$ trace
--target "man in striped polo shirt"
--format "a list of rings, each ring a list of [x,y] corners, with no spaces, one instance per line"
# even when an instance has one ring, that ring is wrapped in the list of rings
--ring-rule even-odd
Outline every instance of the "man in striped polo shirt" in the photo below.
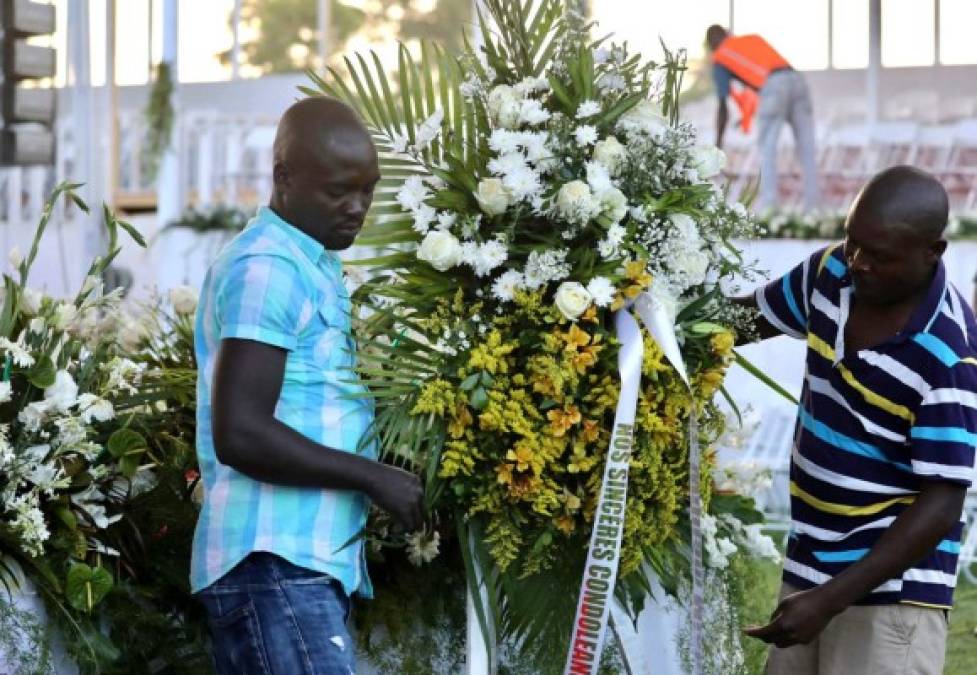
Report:
[[[761,337],[783,334],[806,340],[808,351],[790,473],[792,524],[787,545],[781,600],[768,624],[745,632],[772,644],[766,671],[774,675],[941,673],[962,528],[962,506],[973,477],[977,436],[977,325],[964,297],[948,282],[941,257],[947,245],[942,235],[949,214],[946,192],[932,176],[904,165],[881,172],[864,187],[848,213],[845,243],[825,248],[743,302],[759,307]]]
[[[272,200],[222,252],[206,275],[196,319],[195,346],[198,364],[197,449],[205,495],[194,537],[190,585],[210,614],[215,664],[220,675],[262,674],[283,675],[354,674],[354,649],[346,626],[352,593],[372,594],[360,538],[371,499],[410,529],[418,529],[422,519],[422,490],[417,476],[377,462],[377,448],[369,438],[374,406],[355,377],[356,356],[350,321],[350,301],[336,251],[348,248],[361,228],[379,178],[377,154],[369,134],[352,109],[330,98],[310,98],[294,104],[282,117],[274,144]]]

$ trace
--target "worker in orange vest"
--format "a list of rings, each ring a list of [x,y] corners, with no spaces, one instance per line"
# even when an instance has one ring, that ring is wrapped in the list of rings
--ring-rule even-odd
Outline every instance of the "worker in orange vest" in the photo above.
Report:
[[[719,103],[716,120],[717,132],[716,143],[721,148],[729,116],[726,99],[732,97],[741,113],[741,127],[749,132],[753,114],[757,112],[761,160],[759,193],[756,206],[758,211],[770,210],[778,201],[777,148],[780,132],[785,122],[790,123],[803,176],[804,207],[808,210],[815,209],[819,201],[812,105],[806,81],[768,42],[758,35],[733,36],[723,26],[713,25],[707,29],[706,39],[711,55],[714,80]]]

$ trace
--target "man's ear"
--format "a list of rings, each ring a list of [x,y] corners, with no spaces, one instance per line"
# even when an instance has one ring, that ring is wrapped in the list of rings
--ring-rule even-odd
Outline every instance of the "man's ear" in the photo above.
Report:
[[[274,161],[273,170],[273,182],[276,188],[282,189],[288,187],[291,178],[289,169],[286,163],[281,160]]]
[[[948,243],[944,238],[930,244],[929,252],[934,262],[943,255],[948,245]]]

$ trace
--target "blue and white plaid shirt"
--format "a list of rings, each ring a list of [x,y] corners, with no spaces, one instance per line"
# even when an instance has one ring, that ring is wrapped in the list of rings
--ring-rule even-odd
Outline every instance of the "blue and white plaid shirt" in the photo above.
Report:
[[[369,505],[368,497],[357,492],[280,486],[253,480],[217,460],[212,435],[212,388],[215,361],[222,338],[249,339],[288,350],[284,379],[274,417],[312,440],[330,448],[376,457],[375,446],[359,447],[374,418],[370,398],[346,398],[365,391],[351,382],[356,359],[350,324],[350,302],[339,258],[312,238],[284,221],[269,208],[261,208],[245,230],[227,246],[211,267],[204,282],[196,318],[195,350],[198,362],[197,450],[205,496],[194,536],[190,585],[195,593],[214,583],[252,551],[270,551],[302,567],[326,573],[340,581],[348,594],[372,595],[360,541],[347,545],[364,527]]]

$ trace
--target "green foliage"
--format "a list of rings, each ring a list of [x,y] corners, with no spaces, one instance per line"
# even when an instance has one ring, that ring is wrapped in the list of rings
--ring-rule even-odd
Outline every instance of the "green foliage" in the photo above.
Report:
[[[331,0],[329,33],[327,41],[330,52],[341,51],[345,42],[355,34],[394,34],[404,41],[421,38],[433,39],[453,50],[460,48],[459,29],[470,22],[470,0],[437,0],[430,12],[426,3],[421,7],[412,0],[380,0],[367,12],[338,0]],[[257,38],[242,45],[242,55],[245,62],[266,72],[294,72],[322,66],[318,62],[318,33],[317,0],[243,0],[241,11],[242,22],[257,33]],[[223,62],[229,62],[231,51],[219,54]]]
[[[156,179],[162,158],[170,145],[175,117],[172,100],[174,86],[169,62],[162,62],[157,65],[149,98],[144,114],[147,127],[141,160],[143,173],[150,183]]]
[[[186,228],[199,232],[219,231],[230,232],[236,232],[244,228],[250,217],[248,211],[227,205],[220,204],[201,209],[190,207],[176,220],[166,225],[164,231],[174,228]]]

